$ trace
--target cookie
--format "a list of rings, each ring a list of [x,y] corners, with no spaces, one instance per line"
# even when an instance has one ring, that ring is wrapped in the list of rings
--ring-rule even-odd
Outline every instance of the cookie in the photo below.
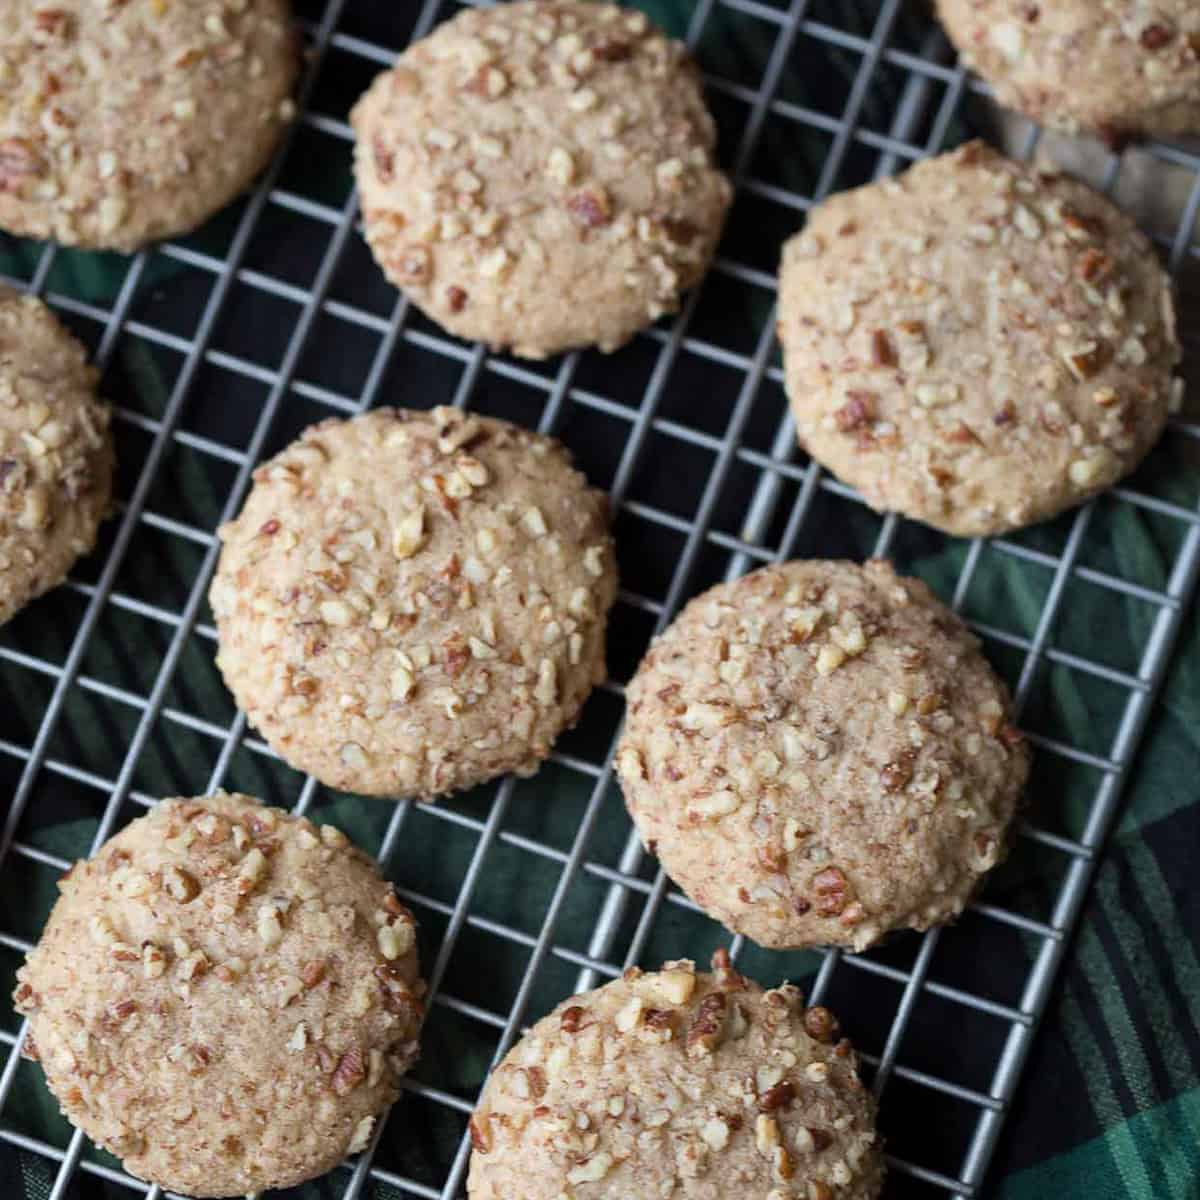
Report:
[[[1062,0],[1038,4],[1020,0],[938,0],[937,8],[945,29],[966,63],[989,83],[1002,103],[1064,132],[1096,131],[1112,142],[1139,135],[1166,137],[1200,133],[1200,10],[1192,0],[1159,0],[1152,6],[1130,0]]]
[[[1135,468],[1157,439],[1181,390],[1171,375],[1180,357],[1170,282],[1146,237],[1106,199],[1080,183],[1008,160],[975,141],[951,153],[921,162],[899,178],[836,196],[814,209],[805,230],[786,244],[780,276],[780,326],[788,392],[801,443],[810,455],[858,490],[872,507],[897,511],[956,535],[991,535],[1049,518],[1110,486]]]
[[[87,364],[85,350],[41,301],[0,286],[0,625],[6,622],[29,601],[62,581],[77,558],[93,549],[99,524],[109,508],[114,454],[109,431],[110,411],[96,396],[97,372]]]
[[[370,860],[331,825],[320,827],[237,794],[164,801],[107,842],[92,860],[78,863],[60,882],[61,894],[38,944],[19,973],[15,1001],[30,1023],[25,1053],[39,1061],[66,1116],[140,1178],[188,1195],[233,1196],[293,1185],[317,1176],[366,1145],[375,1124],[399,1093],[399,1079],[415,1059],[422,1006],[412,918]]]
[[[623,978],[568,1000],[532,1027],[496,1069],[485,1087],[470,1127],[473,1148],[468,1183],[470,1200],[559,1200],[564,1196],[601,1200],[675,1196],[706,1200],[743,1195],[775,1200],[870,1200],[880,1192],[884,1171],[872,1098],[859,1081],[855,1056],[828,1008],[805,1008],[799,990],[787,984],[767,992],[729,966],[728,954],[717,952],[713,974],[697,973],[691,961],[668,962],[660,972],[627,971]]]
[[[440,407],[425,413],[380,408],[355,419],[320,423],[259,470],[241,515],[219,531],[224,544],[210,598],[219,633],[219,667],[239,704],[282,758],[334,788],[378,796],[430,798],[511,772],[531,774],[605,673],[605,625],[617,586],[605,496],[589,487],[558,442],[493,419]]]
[[[135,0],[0,0],[0,228],[24,237],[53,238],[69,246],[132,251],[150,241],[191,231],[240,193],[266,163],[293,108],[289,96],[299,63],[286,0],[228,0],[224,5]]]
[[[715,127],[703,100],[699,75],[681,44],[668,39],[640,13],[580,0],[525,0],[461,13],[407,50],[370,88],[350,116],[356,135],[355,161],[367,239],[385,274],[434,320],[452,333],[533,359],[588,345],[611,351],[678,305],[680,293],[698,282],[714,252],[733,189],[714,163]]]
[[[862,951],[892,929],[928,927],[955,917],[1006,848],[1006,834],[1029,770],[1029,754],[1010,720],[1008,695],[963,623],[918,580],[902,578],[885,562],[852,563],[811,560],[763,568],[693,599],[651,647],[627,689],[628,715],[615,764],[630,812],[642,838],[678,885],[711,916],[766,947],[836,944]]]

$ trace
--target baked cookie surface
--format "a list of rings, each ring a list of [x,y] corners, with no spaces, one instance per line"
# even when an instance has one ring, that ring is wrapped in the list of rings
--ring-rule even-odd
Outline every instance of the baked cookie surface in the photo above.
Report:
[[[919,163],[899,178],[835,196],[812,211],[805,229],[785,245],[780,276],[780,327],[788,393],[801,443],[815,459],[858,489],[873,508],[895,510],[956,535],[989,535],[1047,519],[1113,484],[1136,467],[1160,435],[1177,392],[1172,373],[1180,357],[1170,281],[1147,238],[1107,200],[1084,185],[1015,163],[975,141],[945,155]]]
[[[27,602],[60,583],[78,558],[91,550],[110,502],[113,464],[109,408],[96,398],[97,372],[87,364],[84,348],[41,301],[0,286],[0,625],[12,618]]]
[[[926,928],[957,916],[987,870],[1000,859],[1029,768],[1028,750],[1009,722],[1009,697],[966,628],[921,582],[896,576],[889,564],[813,560],[766,567],[694,598],[651,647],[627,689],[628,715],[615,766],[639,833],[675,882],[710,915],[768,948],[838,943],[861,951],[895,928]]]
[[[192,230],[240,193],[265,164],[291,111],[289,96],[299,61],[287,0],[247,0],[243,3],[166,3],[149,0],[0,0],[0,228],[25,237],[52,238],[66,245],[132,251],[150,241]]]
[[[937,0],[938,15],[965,62],[993,87],[1000,102],[1065,132],[1096,131],[1112,140],[1134,135],[1169,137],[1200,133],[1200,10],[1192,0],[1157,0],[1153,5],[1136,0],[1058,0],[1034,4],[1025,0]]]
[[[714,164],[715,128],[704,102],[698,76],[681,44],[667,39],[636,11],[577,0],[519,0],[460,14],[408,49],[371,87],[352,113],[366,237],[385,274],[433,319],[453,333],[536,358],[591,344],[611,351],[678,304],[679,294],[699,281],[715,248],[733,190]]]
[[[856,1058],[827,1008],[805,1008],[799,990],[789,985],[767,991],[738,973],[719,951],[712,974],[697,973],[690,961],[667,963],[660,972],[632,971],[599,989],[569,999],[533,1027],[492,1073],[471,1123],[473,1150],[467,1189],[472,1200],[560,1200],[622,1200],[633,1196],[720,1200],[733,1195],[821,1200],[871,1200],[879,1194],[884,1172],[872,1098],[858,1080]]]
[[[616,591],[615,561],[604,494],[589,487],[559,443],[502,421],[440,407],[426,413],[381,408],[351,420],[321,422],[259,470],[241,515],[219,531],[224,545],[210,597],[220,636],[218,663],[239,705],[282,757],[330,786],[371,795],[430,798],[511,772],[532,773],[605,673],[605,626]]]
[[[412,918],[370,860],[339,831],[238,796],[220,793],[209,798],[165,800],[108,841],[90,861],[77,863],[60,883],[61,896],[18,978],[15,1002],[31,1023],[25,1051],[41,1062],[48,1084],[68,1117],[136,1176],[189,1195],[231,1196],[290,1186],[319,1175],[367,1143],[376,1122],[399,1093],[399,1079],[415,1059],[423,1008]]]

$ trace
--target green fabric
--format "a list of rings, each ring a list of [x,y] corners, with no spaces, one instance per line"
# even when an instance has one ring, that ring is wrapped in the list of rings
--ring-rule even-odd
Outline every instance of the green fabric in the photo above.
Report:
[[[986,1192],[1011,1200],[1200,1197],[1200,892],[1194,863],[1200,848],[1200,627],[1191,611],[1130,780],[1127,795],[999,1146]],[[478,846],[477,832],[418,808],[409,812],[386,872],[415,897],[424,963],[436,962],[451,908]],[[900,1049],[899,1063],[987,1092],[1008,1026],[925,992]],[[1184,522],[1108,498],[1092,514],[1079,564],[1150,588],[1165,589],[1188,530]],[[1103,756],[1109,753],[1130,694],[1123,686],[1043,661],[1022,718],[1026,729]],[[1049,646],[1136,674],[1157,614],[1153,606],[1072,576]],[[1040,943],[973,915],[941,935],[929,979],[1013,1006]],[[897,1157],[955,1175],[974,1128],[976,1110],[894,1076],[884,1096],[881,1124]],[[498,839],[487,852],[469,914],[537,938],[562,864]],[[141,710],[76,685],[51,740],[48,756],[106,780],[120,774]],[[1022,638],[1033,637],[1054,577],[1051,570],[987,546],[963,603],[968,617]],[[440,1189],[464,1131],[461,1112],[409,1095],[389,1122],[376,1161],[386,1169]],[[530,949],[470,923],[461,930],[441,987],[445,994],[504,1016],[524,981]],[[109,605],[84,660],[83,675],[144,698],[154,686],[173,628]],[[591,797],[591,779],[554,764],[515,786],[500,829],[568,854]],[[470,1104],[495,1054],[497,1030],[473,1017],[435,1005],[414,1079]],[[87,853],[104,807],[104,792],[43,769],[17,831],[20,843],[69,859]],[[236,468],[177,441],[169,449],[147,503],[151,512],[212,532]],[[204,548],[143,523],[118,574],[117,591],[177,613],[185,603]],[[165,716],[156,722],[133,774],[132,789],[149,796],[204,792],[221,743]],[[584,953],[608,884],[585,869],[567,889],[551,953],[535,973],[526,1016],[539,1016],[578,986],[578,969],[561,953]],[[206,366],[184,408],[181,428],[240,450],[252,432],[267,389]],[[811,35],[798,37],[777,94],[791,104],[836,117],[849,99],[861,58]],[[774,26],[716,4],[696,51],[706,71],[757,88],[770,64]],[[181,362],[175,353],[126,331],[104,384],[121,406],[154,420],[163,414]],[[1093,768],[1039,753],[1028,819],[1068,838],[1081,835],[1101,775]],[[296,310],[238,284],[213,346],[274,368],[290,334]],[[152,255],[131,317],[189,337],[213,282],[207,273]],[[815,188],[832,139],[773,114],[765,123],[750,173],[807,195]],[[1048,921],[1068,861],[1025,839],[989,884],[984,900]],[[749,355],[769,313],[769,295],[718,277],[705,286],[692,328],[697,335]],[[682,353],[662,402],[662,413],[719,433],[742,377]],[[868,1053],[880,1053],[900,992],[891,979],[841,966],[829,995],[847,1031]],[[65,659],[87,599],[60,588],[0,631],[0,645],[57,665]],[[269,207],[247,265],[301,284],[309,283],[327,232]],[[33,941],[56,897],[54,870],[14,855],[0,868],[0,932]],[[164,706],[227,728],[236,713],[213,665],[211,640],[189,636]],[[298,376],[356,395],[376,344],[324,316]],[[337,207],[349,181],[345,145],[305,130],[283,172],[282,187]],[[799,553],[865,556],[873,550],[880,520],[860,507],[822,495],[801,539]],[[0,657],[0,741],[27,748],[35,739],[54,679]],[[622,513],[616,524],[626,587],[661,599],[681,544]],[[799,214],[741,198],[727,236],[727,255],[769,272]],[[397,349],[379,401],[431,404],[451,395],[459,376],[443,359],[405,341]],[[65,1149],[71,1134],[33,1064],[22,1063],[0,1125]],[[715,925],[670,902],[658,912],[640,960],[644,966],[685,954],[704,961],[725,938]],[[627,430],[569,402],[558,428],[597,485],[610,484]],[[900,567],[952,596],[968,546],[904,524],[893,548]],[[1194,511],[1200,498],[1192,443],[1177,436],[1158,448],[1131,486]],[[116,300],[126,260],[61,251],[48,288],[105,309]],[[610,359],[583,356],[579,385],[632,405],[642,393],[657,347],[643,340]],[[687,513],[692,474],[678,442],[653,444],[629,497]],[[295,804],[303,779],[242,745],[222,783],[278,804]],[[338,824],[366,847],[380,846],[393,806],[317,791],[312,816]],[[0,1197],[42,1200],[54,1185],[55,1163],[0,1141]],[[386,316],[394,298],[356,242],[333,283],[333,297]],[[619,701],[600,693],[561,749],[599,762],[621,715]],[[587,862],[616,868],[629,827],[615,786],[608,786],[587,846]],[[529,423],[539,420],[543,398],[485,371],[471,403]],[[818,955],[770,953],[747,946],[740,963],[764,982],[814,980]],[[615,678],[627,678],[651,629],[645,614],[617,609],[610,661]],[[864,95],[860,126],[887,131],[905,74],[888,63]],[[343,114],[361,85],[346,54],[335,54],[317,90],[320,111]],[[753,492],[754,474],[737,466],[722,491],[713,524],[736,532]],[[808,17],[865,37],[877,3],[812,2]],[[784,403],[778,387],[767,383],[746,427],[744,444],[766,450]],[[119,420],[120,496],[130,495],[152,436]],[[284,402],[268,451],[329,410],[293,392]],[[712,96],[727,158],[738,143],[750,109],[743,100]],[[1060,555],[1072,524],[1070,516],[1013,538],[1029,551]],[[203,253],[224,254],[240,214],[237,205],[188,241]],[[364,3],[348,5],[346,31],[379,38],[396,13]],[[37,264],[37,248],[0,237],[0,272],[28,278]],[[929,27],[916,6],[903,6],[892,45],[916,53]],[[836,187],[870,179],[878,155],[854,142]],[[677,34],[689,30],[689,0],[658,0],[645,7]],[[440,806],[481,823],[490,817],[494,787]],[[907,970],[919,942],[902,936],[871,954],[877,962]],[[640,897],[629,903],[609,959],[620,966],[643,909]],[[0,821],[21,773],[21,759],[0,749]],[[78,1197],[129,1195],[119,1185],[79,1173],[67,1194]],[[709,548],[689,584],[693,591],[722,575],[729,557]],[[1015,684],[1023,656],[998,640],[986,644],[991,660]],[[340,1197],[347,1177],[344,1171],[296,1190],[302,1197]],[[10,994],[20,954],[0,945],[0,997]],[[891,1195],[939,1195],[897,1174]],[[787,489],[770,544],[780,537],[796,491]],[[100,330],[85,318],[69,320],[93,345]],[[79,567],[77,578],[96,579],[101,552]],[[17,1030],[14,1013],[0,1000],[0,1028]],[[84,1161],[118,1166],[89,1145]],[[373,1183],[372,1196],[401,1194]]]

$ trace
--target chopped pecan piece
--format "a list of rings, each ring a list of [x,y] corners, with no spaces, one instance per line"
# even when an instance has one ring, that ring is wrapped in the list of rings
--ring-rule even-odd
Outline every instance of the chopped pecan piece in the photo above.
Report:
[[[372,141],[372,152],[376,173],[381,182],[387,183],[391,181],[394,175],[395,157],[394,153],[383,141],[379,134],[376,134]]]
[[[698,1006],[696,1016],[686,1036],[687,1053],[694,1058],[710,1054],[719,1045],[724,1024],[727,1004],[725,996],[719,992],[708,995]]]
[[[814,1127],[809,1127],[808,1132],[813,1141],[814,1152],[819,1153],[830,1146],[834,1140],[832,1134],[826,1129]]]
[[[794,1099],[796,1094],[795,1086],[792,1081],[785,1079],[764,1092],[758,1099],[758,1108],[764,1112],[771,1112],[790,1105]]]
[[[25,179],[41,175],[44,169],[42,161],[27,140],[14,137],[0,141],[0,192],[12,192],[18,190]]]
[[[471,1142],[474,1150],[481,1154],[490,1153],[493,1143],[490,1121],[486,1113],[476,1113],[469,1119],[469,1129]]]
[[[875,402],[878,398],[873,392],[857,391],[848,391],[846,403],[833,415],[839,432],[848,433],[865,428],[875,420]]]
[[[592,47],[592,52],[596,59],[607,62],[617,62],[629,60],[633,53],[633,48],[630,42],[613,38],[599,43]]]
[[[897,358],[895,349],[887,332],[876,328],[870,336],[871,365],[877,367],[893,367],[897,365]]]
[[[564,1010],[560,1019],[560,1027],[563,1033],[573,1034],[579,1031],[583,1019],[586,1014],[586,1009],[581,1006],[575,1005]]]
[[[848,895],[849,885],[844,872],[835,866],[826,868],[813,878],[813,888],[817,895],[816,908],[819,915],[826,916],[840,915],[849,901]]]
[[[888,763],[881,769],[881,781],[884,791],[890,794],[902,790],[911,779],[913,770],[911,757],[903,755],[898,759]]]
[[[804,1019],[804,1025],[807,1033],[817,1041],[825,1044],[832,1043],[839,1030],[839,1024],[833,1013],[827,1008],[823,1006],[813,1006],[805,1010]]]
[[[1174,31],[1163,24],[1155,23],[1148,25],[1142,32],[1138,40],[1142,47],[1152,51],[1161,49],[1170,43],[1175,37]]]
[[[331,1081],[331,1085],[335,1093],[340,1096],[346,1096],[366,1079],[366,1067],[363,1052],[359,1047],[353,1047],[341,1056],[334,1071]]]
[[[585,228],[597,228],[608,224],[612,217],[611,204],[606,192],[600,188],[588,188],[576,192],[568,198],[566,204],[568,211],[577,224]]]

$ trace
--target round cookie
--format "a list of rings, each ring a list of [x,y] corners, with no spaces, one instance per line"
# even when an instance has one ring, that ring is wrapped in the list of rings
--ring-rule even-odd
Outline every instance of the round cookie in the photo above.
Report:
[[[1039,4],[1021,0],[937,0],[940,18],[965,62],[991,85],[1002,103],[1065,132],[1095,131],[1115,142],[1133,134],[1169,137],[1200,133],[1200,10],[1193,0],[1157,0],[1153,7],[1136,0],[1060,0]]]
[[[810,560],[763,568],[693,599],[651,647],[627,689],[628,715],[615,766],[640,835],[675,882],[710,915],[767,947],[839,944],[861,951],[895,928],[922,929],[958,916],[984,874],[1006,851],[1007,832],[1029,770],[1029,753],[1009,719],[1009,697],[963,623],[919,581],[898,577],[887,562],[851,563]]]
[[[0,0],[0,227],[13,233],[83,247],[132,251],[152,240],[191,231],[241,192],[266,163],[292,110],[289,94],[299,65],[287,0],[242,0],[225,4],[165,3],[160,0],[58,0],[51,6],[40,0]]]
[[[532,1027],[491,1075],[470,1126],[473,1148],[468,1183],[470,1200],[559,1200],[564,1196],[601,1200],[668,1196],[707,1200],[743,1195],[775,1200],[871,1200],[880,1193],[884,1172],[872,1098],[858,1079],[856,1057],[827,1008],[806,1007],[792,984],[766,991],[734,970],[723,950],[714,957],[714,974],[697,974],[691,961],[668,962],[660,972],[627,971],[623,978],[568,1000]]]
[[[60,583],[78,557],[90,551],[110,501],[113,464],[108,408],[96,398],[97,372],[87,364],[84,349],[41,301],[0,286],[0,625],[6,622],[30,600]]]
[[[786,243],[780,277],[780,327],[788,393],[802,446],[877,509],[892,509],[956,535],[988,535],[1044,520],[1115,483],[1138,464],[1161,433],[1176,392],[1172,372],[1180,357],[1170,283],[1148,240],[1110,202],[1080,183],[1017,164],[975,141],[951,153],[921,162],[899,178],[835,196],[813,211],[803,232]]]
[[[353,111],[356,171],[368,241],[385,274],[435,321],[453,333],[535,359],[588,344],[612,351],[663,314],[677,309],[680,293],[699,281],[716,247],[733,189],[714,164],[715,126],[704,104],[699,77],[682,44],[666,39],[643,15],[614,5],[570,0],[520,0],[460,14],[408,49],[371,87]]]
[[[617,588],[605,496],[588,486],[558,442],[493,419],[441,407],[427,413],[379,408],[351,420],[321,422],[259,471],[241,515],[219,531],[224,545],[210,597],[219,632],[219,665],[240,706],[284,760],[335,788],[373,795],[427,799],[511,772],[531,774],[605,673],[605,625]]]
[[[320,827],[242,796],[221,793],[207,798],[165,800],[60,880],[61,897],[19,976],[14,1000],[31,1024],[25,1052],[42,1063],[48,1084],[68,1117],[136,1176],[189,1195],[233,1196],[294,1185],[323,1173],[367,1143],[376,1121],[399,1094],[399,1079],[415,1059],[423,1008],[412,918],[370,860],[333,826]]]

